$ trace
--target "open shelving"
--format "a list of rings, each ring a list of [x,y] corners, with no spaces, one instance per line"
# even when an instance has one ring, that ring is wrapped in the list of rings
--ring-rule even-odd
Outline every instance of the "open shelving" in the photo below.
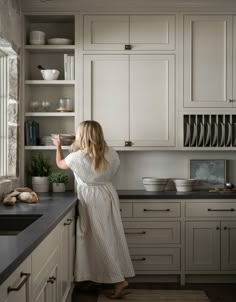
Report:
[[[30,178],[26,175],[27,167],[30,163],[32,156],[39,152],[43,152],[50,160],[53,164],[52,171],[57,170],[55,159],[55,146],[51,145],[43,145],[44,142],[43,137],[50,137],[51,134],[68,134],[75,133],[76,118],[78,109],[75,100],[78,100],[78,81],[76,81],[76,71],[73,79],[69,80],[65,79],[65,55],[73,55],[75,58],[78,46],[76,31],[76,24],[78,24],[78,13],[51,13],[42,12],[38,13],[27,13],[24,15],[23,50],[23,59],[24,65],[22,73],[23,77],[22,98],[24,101],[24,112],[22,113],[23,125],[28,121],[33,121],[39,125],[39,140],[34,140],[34,144],[25,140],[26,132],[22,138],[22,144],[24,145],[22,157],[24,163],[25,169],[21,171],[22,179],[24,179],[24,185],[31,186]],[[29,37],[32,30],[37,30],[45,32],[46,36],[46,41],[45,45],[31,45]],[[46,69],[57,69],[60,73],[57,80],[49,81],[44,80],[37,65],[41,65]],[[67,98],[72,99],[74,103],[73,110],[69,112],[58,112],[58,103],[60,98]],[[49,38],[66,38],[72,40],[72,44],[68,45],[51,45],[46,43]],[[40,105],[44,101],[49,102],[49,108],[46,109],[42,107],[34,109],[32,105],[36,100]],[[74,189],[74,183],[71,172],[71,179],[68,185],[68,189]],[[61,146],[65,153],[70,151],[70,146]],[[72,64],[75,71],[76,67],[75,60]]]

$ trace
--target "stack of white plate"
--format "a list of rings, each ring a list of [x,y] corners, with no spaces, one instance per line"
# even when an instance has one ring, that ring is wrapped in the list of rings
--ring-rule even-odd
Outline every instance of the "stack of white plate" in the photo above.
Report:
[[[51,137],[54,138],[58,138],[58,135],[60,135],[61,144],[64,145],[70,145],[74,142],[75,138],[75,135],[71,134],[51,134]]]
[[[168,182],[168,179],[166,178],[162,178],[148,177],[144,177],[142,178],[144,187],[146,191],[155,191],[157,192],[164,191],[165,188]]]
[[[173,180],[175,184],[176,188],[176,191],[179,192],[191,192],[192,190],[192,186],[194,179],[177,179]]]
[[[41,31],[32,31],[30,32],[29,43],[32,45],[44,45],[46,40],[46,37],[45,32]]]
[[[41,144],[46,146],[50,146],[54,144],[53,143],[51,139],[51,136],[43,136],[41,139]]]

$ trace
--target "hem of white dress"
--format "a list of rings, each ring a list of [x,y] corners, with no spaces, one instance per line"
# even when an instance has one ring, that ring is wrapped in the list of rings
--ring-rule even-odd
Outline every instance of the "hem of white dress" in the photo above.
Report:
[[[75,281],[78,282],[86,281],[90,281],[98,283],[116,283],[124,281],[125,278],[130,278],[135,276],[135,274],[127,274],[127,275],[120,277],[122,276],[111,278],[103,279],[90,276],[80,276],[79,278],[75,277]]]

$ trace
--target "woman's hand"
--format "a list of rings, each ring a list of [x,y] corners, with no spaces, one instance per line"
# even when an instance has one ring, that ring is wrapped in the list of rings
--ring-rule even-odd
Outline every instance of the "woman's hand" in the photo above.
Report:
[[[59,134],[57,138],[51,138],[53,143],[57,148],[61,148],[61,139]]]

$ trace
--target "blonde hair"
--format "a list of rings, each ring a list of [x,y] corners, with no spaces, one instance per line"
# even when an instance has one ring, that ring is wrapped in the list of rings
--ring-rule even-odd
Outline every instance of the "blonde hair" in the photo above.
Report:
[[[72,146],[72,151],[76,151],[81,150],[85,151],[85,155],[87,155],[91,158],[92,162],[92,167],[94,171],[101,171],[106,169],[107,165],[107,161],[105,158],[105,153],[108,148],[104,138],[103,131],[101,126],[97,121],[88,120],[80,123],[79,127],[76,134],[76,139]]]

